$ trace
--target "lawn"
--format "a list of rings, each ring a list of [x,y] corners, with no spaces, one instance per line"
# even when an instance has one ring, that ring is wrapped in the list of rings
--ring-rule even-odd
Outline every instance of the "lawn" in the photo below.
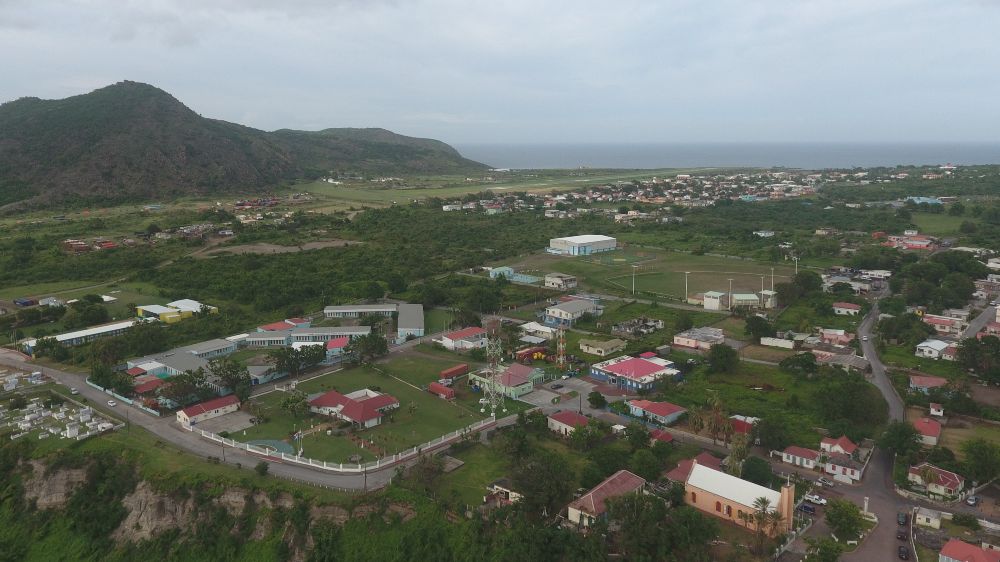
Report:
[[[746,323],[744,319],[735,317],[726,317],[712,324],[712,327],[722,329],[726,337],[741,341],[749,339],[745,332]]]
[[[679,299],[685,292],[685,272],[691,272],[688,276],[688,292],[694,293],[712,290],[729,291],[729,278],[733,278],[733,291],[756,292],[760,290],[762,275],[766,288],[770,288],[772,266],[775,274],[775,283],[787,281],[794,272],[794,268],[784,265],[721,257],[699,255],[656,249],[630,247],[589,257],[573,258],[542,253],[530,255],[513,262],[493,265],[509,265],[520,271],[536,271],[542,273],[556,271],[577,276],[582,289],[628,294],[632,292],[632,265],[636,266],[636,289],[642,297],[657,296]]]
[[[424,315],[425,334],[431,334],[444,331],[453,328],[454,316],[452,312],[446,309],[430,308],[425,308]]]
[[[913,369],[933,375],[951,379],[955,378],[962,374],[961,367],[955,362],[916,357],[908,347],[893,345],[886,345],[884,351],[880,351],[880,358],[887,365],[907,369]]]
[[[832,310],[826,314],[820,314],[811,306],[803,304],[786,307],[775,320],[775,325],[778,330],[791,330],[801,332],[810,332],[816,327],[835,329],[844,329],[852,332],[856,331],[862,319],[860,315],[856,316],[838,315],[833,314]]]
[[[414,385],[423,386],[440,378],[439,373],[443,370],[453,367],[461,363],[469,363],[461,359],[439,358],[435,356],[428,356],[422,353],[405,353],[396,354],[389,360],[379,364],[379,367],[399,378]]]
[[[949,420],[948,425],[943,428],[940,440],[940,445],[953,451],[959,459],[963,457],[960,446],[966,441],[972,439],[982,439],[1000,446],[1000,427],[984,423],[975,423],[956,418]]]
[[[798,445],[816,447],[819,442],[819,436],[812,428],[820,425],[810,404],[811,398],[818,381],[799,380],[773,366],[742,362],[736,374],[706,374],[704,367],[699,367],[680,384],[669,386],[665,392],[666,400],[688,408],[704,406],[713,394],[717,393],[729,414],[737,414],[756,417],[780,411],[784,414],[792,442]],[[789,399],[794,395],[798,403],[790,407]],[[752,390],[752,387],[772,388],[769,390]]]
[[[362,367],[327,374],[298,384],[296,388],[310,395],[332,389],[345,393],[364,388],[369,388],[390,394],[399,400],[400,408],[374,428],[357,432],[358,436],[373,441],[389,455],[426,442],[475,422],[483,417],[479,412],[458,404],[448,403],[433,395],[392,377],[388,374],[380,374],[371,369]],[[268,421],[246,431],[246,438],[239,434],[238,439],[263,439],[284,440],[297,429],[328,421],[323,417],[310,414],[297,419],[280,407],[280,402],[288,395],[275,391],[255,400],[264,407]],[[374,457],[367,451],[362,451],[345,436],[329,436],[318,434],[306,438],[304,445],[306,455],[319,460],[346,462],[352,454],[361,454],[366,460]]]
[[[740,350],[741,356],[745,358],[773,362],[777,363],[788,357],[796,354],[796,351],[758,345],[749,345]]]
[[[450,455],[461,460],[466,464],[439,479],[437,491],[441,497],[459,497],[465,504],[473,506],[481,505],[483,498],[486,493],[486,486],[498,479],[509,475],[509,459],[495,447],[489,447],[478,443],[466,450]]]
[[[912,214],[912,221],[918,228],[920,233],[935,236],[955,236],[960,234],[960,226],[964,221],[978,222],[977,219],[959,216],[953,216],[942,213],[926,213],[916,212]]]

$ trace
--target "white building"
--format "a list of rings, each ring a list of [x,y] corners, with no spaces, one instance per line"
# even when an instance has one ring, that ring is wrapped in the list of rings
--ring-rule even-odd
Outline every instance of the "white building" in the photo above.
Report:
[[[581,235],[575,236],[550,239],[550,243],[547,251],[554,254],[574,256],[581,255],[588,255],[596,253],[615,250],[617,247],[617,242],[616,238],[600,235]]]
[[[545,308],[544,319],[546,325],[561,327],[568,327],[585,314],[590,314],[596,316],[602,315],[603,309],[593,301],[582,299],[573,299]]]
[[[441,339],[436,341],[449,350],[459,350],[481,348],[486,347],[486,332],[483,328],[477,327],[469,327],[457,331],[451,332],[442,336]]]
[[[185,426],[193,426],[198,423],[239,410],[240,400],[234,395],[229,395],[210,400],[190,406],[181,410],[176,413],[177,422]]]
[[[399,309],[397,304],[388,303],[386,304],[355,305],[327,306],[324,309],[324,314],[326,318],[355,318],[371,314],[389,317]]]
[[[943,352],[947,349],[950,344],[941,340],[935,339],[928,339],[916,346],[915,356],[920,357],[934,359],[940,359]]]
[[[728,300],[725,293],[714,291],[709,291],[704,294],[704,308],[707,310],[725,310],[725,304]]]
[[[577,279],[575,276],[553,272],[545,275],[544,282],[544,287],[560,290],[567,290],[577,287]]]

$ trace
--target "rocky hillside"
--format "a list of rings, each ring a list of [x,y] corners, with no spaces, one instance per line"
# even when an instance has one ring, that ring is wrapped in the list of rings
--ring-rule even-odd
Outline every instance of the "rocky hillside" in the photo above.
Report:
[[[32,203],[73,200],[113,201],[153,199],[255,190],[295,179],[316,177],[334,171],[387,174],[458,172],[484,168],[482,164],[465,159],[451,147],[439,141],[402,136],[383,129],[328,129],[317,132],[285,130],[267,132],[223,121],[202,117],[162,90],[146,84],[122,82],[83,95],[57,100],[26,98],[0,105],[0,205],[28,201]]]

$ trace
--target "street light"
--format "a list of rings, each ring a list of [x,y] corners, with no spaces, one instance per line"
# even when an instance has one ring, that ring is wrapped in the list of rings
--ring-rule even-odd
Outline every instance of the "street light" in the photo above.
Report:
[[[688,275],[692,272],[688,271],[685,271],[685,290],[684,301],[687,302],[688,297],[689,293],[688,282]]]
[[[731,312],[733,304],[733,299],[732,284],[733,280],[731,277],[729,280],[728,278],[729,284],[729,297],[728,308]]]
[[[632,294],[634,297],[635,293],[635,278],[636,270],[638,266],[634,264],[630,267],[632,267]]]

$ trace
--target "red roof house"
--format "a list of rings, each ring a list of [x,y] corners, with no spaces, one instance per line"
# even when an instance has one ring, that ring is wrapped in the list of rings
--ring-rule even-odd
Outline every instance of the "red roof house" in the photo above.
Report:
[[[145,394],[151,392],[165,384],[165,380],[157,377],[152,377],[148,380],[140,381],[133,389],[134,394]]]
[[[644,479],[626,470],[620,470],[606,479],[584,495],[570,503],[568,507],[568,520],[583,526],[589,526],[606,513],[607,509],[606,501],[609,499],[640,491],[646,483]]]
[[[668,402],[656,402],[644,400],[632,400],[627,403],[633,416],[651,418],[663,424],[670,424],[677,420],[681,415],[687,411],[685,408]]]
[[[920,435],[922,443],[932,446],[937,445],[942,429],[939,422],[929,418],[925,417],[913,422],[914,427]]]
[[[443,399],[450,400],[455,398],[455,390],[437,382],[431,382],[428,386],[428,390],[429,392],[438,396]]]
[[[326,348],[328,351],[333,350],[341,350],[346,348],[350,342],[350,338],[346,336],[330,339],[326,344]]]
[[[237,410],[240,404],[239,399],[234,395],[227,395],[202,402],[183,409],[177,412],[177,421],[184,425],[190,426],[202,421],[223,415]]]
[[[590,419],[582,414],[567,410],[565,410],[549,415],[547,424],[549,429],[561,435],[571,435],[578,427],[584,427],[589,424]]]
[[[695,461],[700,465],[715,469],[716,470],[721,470],[721,460],[707,452],[703,452],[692,459],[686,459],[679,461],[676,467],[670,471],[666,473],[665,477],[670,480],[676,482],[686,482]]]
[[[941,559],[952,560],[962,562],[1000,562],[1000,551],[982,548],[979,546],[967,543],[959,539],[951,538],[944,546],[940,552]]]
[[[292,318],[264,325],[258,327],[258,331],[279,331],[288,330],[303,325],[307,325],[311,323],[309,320],[302,318]]]
[[[661,442],[668,443],[672,442],[674,438],[672,434],[665,430],[657,428],[655,428],[650,431],[651,442]]]
[[[837,452],[849,455],[852,455],[857,449],[857,445],[852,442],[847,436],[842,436],[836,439],[828,437],[821,440],[821,450],[828,452]]]
[[[908,480],[922,485],[927,487],[930,492],[940,495],[957,495],[962,489],[965,483],[964,478],[953,472],[941,468],[929,463],[925,462],[918,465],[910,467],[908,471]],[[932,482],[924,482],[923,473],[928,470],[933,476]]]
[[[329,391],[318,396],[309,401],[310,406],[312,411],[342,419],[358,424],[365,428],[372,427],[379,424],[384,413],[399,406],[398,400],[393,396],[376,392],[368,389],[363,389],[345,395],[333,390]]]
[[[125,373],[133,377],[137,377],[146,374],[146,370],[139,367],[134,367],[127,370]]]
[[[797,446],[788,446],[781,452],[783,462],[797,466],[808,468],[814,468],[820,457],[821,453],[817,451]]]

